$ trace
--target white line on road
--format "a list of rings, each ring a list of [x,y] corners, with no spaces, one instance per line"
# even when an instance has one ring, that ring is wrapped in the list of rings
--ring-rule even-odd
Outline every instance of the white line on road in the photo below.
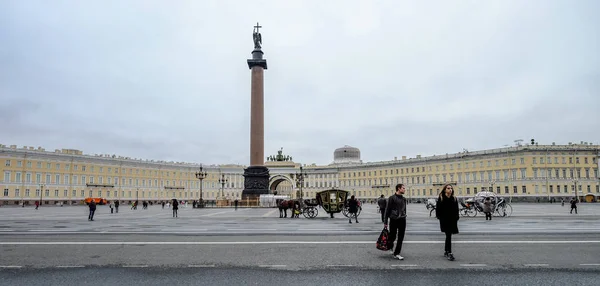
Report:
[[[288,266],[286,265],[259,265],[259,267],[268,268],[272,268],[270,267],[277,268],[283,268]]]
[[[23,268],[21,267],[23,266],[11,265],[8,265],[4,266],[0,266],[0,268],[9,269]]]
[[[270,211],[263,215],[261,216],[264,217],[268,217],[274,214],[278,209],[273,209],[275,210]]]
[[[0,245],[238,245],[275,244],[356,244],[369,244],[374,245],[375,241],[73,241],[69,242],[65,241],[46,242],[28,242],[17,241],[13,242],[0,242]],[[487,241],[455,241],[454,244],[600,244],[600,240],[580,241],[537,241],[533,240],[523,241]],[[403,244],[441,244],[446,243],[443,241],[404,241]]]
[[[124,265],[121,267],[126,268],[146,268],[149,266],[147,265]]]
[[[276,231],[276,229],[226,229],[229,231]]]
[[[460,266],[467,267],[485,267],[488,265],[486,264],[460,264]]]
[[[210,265],[188,265],[188,267],[193,268],[211,268],[216,266],[212,264]]]
[[[412,264],[394,264],[390,266],[394,267],[417,267],[420,265]]]
[[[201,215],[198,217],[203,217],[214,216],[220,214],[230,213],[235,212],[239,212],[248,210],[250,209],[240,209],[237,211],[233,209],[231,209],[231,210],[219,212],[207,214]]]
[[[353,267],[353,265],[325,265],[328,267]]]
[[[12,232],[15,230],[7,229],[5,230],[0,230],[0,232]]]
[[[588,264],[580,264],[580,266],[600,266],[600,263],[590,263]]]
[[[524,264],[525,267],[536,267],[549,266],[549,264]]]
[[[60,265],[55,267],[59,268],[83,268],[86,266],[80,265]]]

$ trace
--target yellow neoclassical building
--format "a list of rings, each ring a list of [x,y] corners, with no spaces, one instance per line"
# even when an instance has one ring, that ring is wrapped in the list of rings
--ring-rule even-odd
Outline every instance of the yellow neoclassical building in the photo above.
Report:
[[[569,198],[576,195],[583,200],[596,200],[600,194],[599,184],[600,146],[581,142],[577,144],[559,145],[525,145],[478,151],[465,151],[457,153],[424,157],[420,156],[377,162],[362,163],[359,148],[345,146],[334,150],[334,160],[331,164],[320,166],[295,163],[280,150],[276,156],[269,156],[265,164],[270,170],[270,190],[279,194],[308,198],[315,197],[316,192],[331,188],[338,188],[350,191],[362,200],[374,200],[382,194],[391,195],[396,184],[403,183],[408,187],[407,195],[412,201],[435,197],[444,183],[454,183],[458,196],[465,197],[472,196],[478,192],[491,190],[512,200],[542,200]],[[86,197],[99,197],[126,202],[139,201],[160,201],[174,198],[189,201],[202,199],[209,202],[219,199],[240,199],[244,185],[243,170],[246,166],[234,165],[204,165],[203,169],[207,174],[201,185],[195,174],[201,165],[191,163],[158,161],[103,154],[87,155],[78,150],[64,149],[49,151],[41,148],[0,145],[1,204],[33,204],[36,200],[46,204],[81,204]],[[300,181],[299,173],[304,175]]]

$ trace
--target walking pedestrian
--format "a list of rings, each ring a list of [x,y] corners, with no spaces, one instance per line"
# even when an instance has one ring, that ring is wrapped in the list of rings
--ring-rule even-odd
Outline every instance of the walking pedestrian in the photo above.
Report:
[[[492,220],[493,207],[492,204],[491,199],[490,197],[486,197],[483,203],[483,207],[482,208],[487,220]]]
[[[109,206],[110,208],[111,214],[115,213],[114,212],[114,206],[113,202],[110,202]]]
[[[355,218],[355,222],[358,223],[357,216],[359,204],[358,200],[356,199],[354,195],[353,194],[348,202],[348,211],[349,223],[352,223],[352,221],[351,221],[353,217]]]
[[[178,217],[178,213],[177,215],[178,210],[178,206],[179,204],[177,200],[173,198],[172,203],[173,217]]]
[[[405,188],[404,184],[397,184],[395,194],[389,197],[387,203],[384,220],[384,228],[388,228],[388,220],[390,228],[388,244],[388,249],[392,250],[393,258],[401,260],[405,259],[400,255],[406,228],[406,200],[403,196],[405,192]],[[395,250],[393,247],[396,237],[398,240]]]
[[[382,223],[385,223],[385,211],[387,203],[387,201],[383,194],[382,194],[378,200],[377,202],[378,204],[379,210],[381,214],[381,219]]]
[[[238,208],[238,201],[236,198],[234,202],[235,208],[236,212]]]
[[[96,209],[96,204],[94,200],[92,199],[89,204],[89,212],[88,221],[94,221],[94,219],[93,219]]]
[[[35,210],[38,210],[40,203],[39,201],[35,201]]]
[[[571,199],[570,203],[571,207],[570,214],[574,213],[573,212],[574,209],[576,214],[577,214],[577,200],[578,199],[574,198],[572,199]]]
[[[446,184],[440,193],[436,205],[436,218],[439,219],[441,232],[445,233],[446,237],[445,244],[444,255],[448,260],[453,261],[455,260],[451,247],[451,239],[453,234],[459,234],[457,223],[459,219],[459,212],[458,201],[454,195],[454,191],[451,184]]]
[[[118,200],[116,200],[114,204],[115,208],[115,212],[118,213],[119,208],[119,204],[120,204]]]

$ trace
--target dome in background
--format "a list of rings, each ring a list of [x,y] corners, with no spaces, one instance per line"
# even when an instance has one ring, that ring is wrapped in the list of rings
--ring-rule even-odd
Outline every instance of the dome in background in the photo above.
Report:
[[[334,160],[333,164],[356,163],[361,163],[360,151],[358,148],[346,145],[343,147],[335,149],[334,154]]]

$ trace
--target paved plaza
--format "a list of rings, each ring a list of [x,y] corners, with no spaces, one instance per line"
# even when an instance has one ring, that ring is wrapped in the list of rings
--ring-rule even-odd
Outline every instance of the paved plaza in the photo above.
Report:
[[[279,211],[274,208],[215,208],[195,209],[188,207],[179,209],[177,218],[172,218],[172,211],[167,207],[163,208],[159,205],[149,206],[147,210],[140,207],[135,211],[126,206],[120,208],[120,212],[111,214],[108,206],[98,206],[93,223],[87,220],[88,210],[87,206],[41,207],[37,211],[32,207],[0,207],[0,233],[92,233],[199,234],[221,234],[232,235],[255,234],[285,235],[290,234],[359,234],[380,233],[382,226],[376,205],[368,204],[363,207],[358,224],[349,224],[347,219],[340,212],[332,220],[321,208],[317,218],[312,219],[300,218],[279,218]],[[509,218],[496,217],[491,221],[486,221],[482,213],[475,217],[461,217],[459,223],[461,234],[494,233],[600,233],[600,204],[579,204],[578,214],[571,214],[569,205],[522,203],[513,205],[514,212]],[[408,219],[407,234],[439,234],[439,225],[435,217],[430,215],[423,204],[409,204],[407,210]]]
[[[349,222],[341,213],[331,219],[322,210],[317,218],[279,218],[278,210],[270,208],[208,208],[202,209],[180,208],[178,218],[173,218],[171,209],[155,205],[147,209],[122,207],[119,213],[111,214],[108,206],[99,206],[94,221],[87,221],[87,206],[42,207],[36,211],[32,207],[0,207],[0,279],[18,279],[33,283],[43,281],[50,285],[80,285],[77,277],[93,275],[107,278],[101,281],[91,281],[88,285],[118,284],[121,280],[113,275],[133,277],[140,283],[159,284],[162,276],[181,277],[181,285],[265,284],[279,276],[297,280],[297,275],[305,277],[314,284],[329,285],[348,285],[350,277],[368,277],[376,284],[392,282],[398,270],[406,273],[405,280],[418,282],[427,275],[429,284],[443,283],[449,275],[475,276],[486,273],[509,284],[558,285],[568,277],[578,277],[578,285],[595,285],[600,278],[600,204],[579,204],[579,214],[570,214],[568,204],[513,204],[514,211],[512,217],[487,220],[482,216],[461,218],[459,222],[460,234],[454,237],[453,251],[458,259],[452,262],[443,258],[443,235],[435,218],[431,217],[423,204],[408,204],[408,224],[403,250],[404,261],[394,260],[389,253],[377,250],[374,243],[383,226],[375,205],[364,205],[358,224]],[[317,277],[328,275],[339,280],[324,281]],[[463,285],[491,285],[466,280]]]

